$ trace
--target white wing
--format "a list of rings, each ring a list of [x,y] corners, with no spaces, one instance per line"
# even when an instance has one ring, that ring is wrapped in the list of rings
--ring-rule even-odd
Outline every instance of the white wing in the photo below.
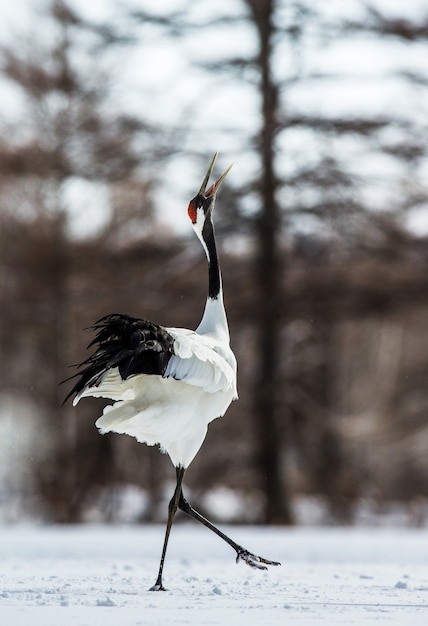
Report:
[[[236,380],[236,360],[229,346],[222,343],[216,338],[209,335],[202,335],[190,330],[178,328],[168,328],[167,332],[174,338],[174,355],[170,358],[164,377],[172,377],[186,382],[191,385],[201,387],[209,393],[233,391],[233,397],[237,399]]]

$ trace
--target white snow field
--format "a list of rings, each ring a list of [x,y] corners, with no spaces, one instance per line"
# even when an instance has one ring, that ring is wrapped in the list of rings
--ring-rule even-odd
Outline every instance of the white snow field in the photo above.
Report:
[[[255,572],[243,563],[235,564],[233,551],[205,528],[185,523],[173,527],[164,574],[165,593],[147,591],[155,581],[163,537],[163,528],[159,526],[0,527],[0,625],[5,626],[83,626],[249,625],[276,626],[287,624],[365,625],[424,626],[428,624],[428,530],[281,528],[227,527],[229,534],[247,548],[265,557],[280,560],[283,566]]]

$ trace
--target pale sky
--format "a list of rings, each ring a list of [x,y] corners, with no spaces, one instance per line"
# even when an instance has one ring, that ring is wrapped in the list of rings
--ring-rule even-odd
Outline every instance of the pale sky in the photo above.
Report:
[[[213,52],[221,57],[253,50],[253,33],[247,28],[234,33],[217,29],[188,37],[184,43],[178,40],[166,41],[156,32],[145,29],[141,47],[125,50],[120,59],[118,75],[120,83],[119,98],[123,107],[134,113],[144,111],[144,116],[161,125],[179,124],[191,120],[192,131],[181,148],[181,153],[162,174],[166,184],[158,190],[158,204],[162,207],[169,203],[173,187],[178,205],[187,202],[200,178],[200,164],[185,157],[196,147],[208,153],[220,150],[219,169],[234,161],[235,166],[230,175],[230,183],[244,179],[256,172],[257,162],[249,155],[241,156],[240,142],[248,138],[257,126],[257,100],[250,88],[227,79],[209,76],[192,66],[192,61],[209,57]],[[428,116],[428,102],[421,102],[417,95],[404,90],[395,80],[379,78],[390,69],[399,67],[425,70],[427,54],[425,49],[418,51],[416,46],[406,47],[392,41],[383,44],[381,49],[376,41],[349,38],[323,44],[316,40],[305,47],[304,57],[295,58],[286,50],[278,49],[277,60],[278,73],[287,71],[286,62],[296,62],[311,71],[324,71],[345,75],[346,79],[301,84],[296,90],[288,91],[286,105],[295,105],[301,111],[309,113],[314,110],[328,114],[339,114],[351,110],[358,114],[375,111],[381,113],[393,107],[398,111],[413,109],[415,115]],[[11,33],[32,30],[37,34],[40,23],[37,15],[45,4],[44,0],[17,0],[0,3],[0,41],[9,40]],[[97,193],[85,191],[85,182],[67,190],[73,209],[77,232],[87,222],[88,208],[87,199],[80,208],[78,200],[80,194],[93,199],[92,223],[96,224],[106,197],[100,189]],[[85,16],[95,19],[120,20],[120,4],[114,0],[73,0],[69,3]],[[325,13],[358,16],[362,3],[357,0],[318,0]],[[404,10],[402,0],[377,0],[376,4],[389,10],[393,7],[411,17],[427,12],[425,0],[406,0]],[[186,0],[131,0],[134,7],[142,6],[157,11],[186,5]],[[204,3],[191,3],[192,13],[197,11],[207,19],[219,12],[219,0],[204,0]],[[289,159],[301,158],[301,136],[288,135],[286,150]],[[359,166],[368,177],[377,171],[380,176],[390,167],[388,160],[377,160],[366,167],[364,160]],[[0,86],[3,109],[14,105],[10,95]],[[224,2],[223,11],[239,10],[240,2]],[[428,221],[424,213],[419,227],[428,229]],[[356,145],[350,146],[349,151],[358,159]],[[177,213],[174,209],[174,219],[177,223]]]

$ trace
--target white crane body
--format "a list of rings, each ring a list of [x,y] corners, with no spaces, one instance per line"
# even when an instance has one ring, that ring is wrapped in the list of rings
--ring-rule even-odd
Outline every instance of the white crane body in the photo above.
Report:
[[[231,349],[227,347],[212,334],[201,335],[194,331],[178,328],[164,328],[174,341],[173,346],[174,353],[169,360],[164,376],[158,375],[138,374],[122,380],[118,367],[108,370],[99,384],[85,388],[74,400],[74,405],[83,397],[93,396],[113,399],[115,403],[105,407],[103,415],[95,422],[101,433],[113,432],[131,435],[139,441],[148,445],[159,444],[162,451],[167,452],[175,466],[188,467],[202,444],[210,421],[223,416],[232,401],[237,398],[236,381],[236,360]]]

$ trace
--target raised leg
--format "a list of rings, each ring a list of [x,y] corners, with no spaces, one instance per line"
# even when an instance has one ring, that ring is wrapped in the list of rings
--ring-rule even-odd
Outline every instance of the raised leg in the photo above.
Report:
[[[185,499],[181,490],[178,504],[179,508],[189,516],[203,524],[232,547],[237,553],[236,562],[242,560],[248,565],[255,568],[266,570],[268,565],[275,566],[279,565],[281,563],[265,559],[250,552],[235,542],[193,508],[190,505]]]
[[[154,585],[149,589],[152,591],[165,591],[162,581],[162,577],[164,564],[167,548],[170,532],[175,514],[179,505],[180,496],[182,495],[182,483],[185,471],[184,467],[176,467],[177,481],[174,493],[168,508],[168,517],[163,547],[157,579]]]

